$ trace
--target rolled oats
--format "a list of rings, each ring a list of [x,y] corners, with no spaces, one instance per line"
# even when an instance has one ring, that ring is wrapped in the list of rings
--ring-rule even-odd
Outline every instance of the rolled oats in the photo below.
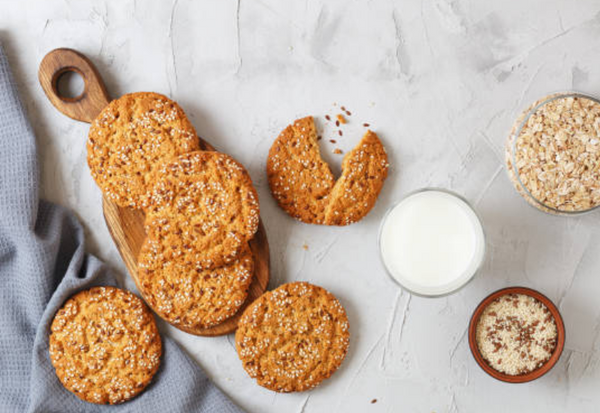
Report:
[[[546,212],[555,213],[583,212],[600,205],[600,103],[583,95],[573,94],[555,94],[537,101],[521,114],[514,125],[506,145],[505,156],[509,177],[521,195],[532,205]]]

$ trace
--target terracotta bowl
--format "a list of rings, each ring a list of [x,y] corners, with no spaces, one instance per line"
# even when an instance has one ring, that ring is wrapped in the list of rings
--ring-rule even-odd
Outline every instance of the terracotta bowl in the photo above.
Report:
[[[565,339],[565,330],[562,318],[556,306],[545,296],[537,291],[523,287],[509,287],[497,291],[491,294],[484,299],[475,310],[471,318],[469,328],[469,345],[472,353],[476,361],[483,370],[491,376],[501,381],[511,383],[525,383],[536,379],[542,376],[552,369],[559,359],[563,351]],[[521,294],[530,296],[536,299],[545,305],[549,310],[555,321],[557,329],[557,342],[556,347],[551,357],[539,368],[528,373],[519,375],[509,375],[498,371],[493,368],[485,361],[480,352],[477,344],[476,335],[476,331],[480,316],[488,305],[496,299],[507,294]]]

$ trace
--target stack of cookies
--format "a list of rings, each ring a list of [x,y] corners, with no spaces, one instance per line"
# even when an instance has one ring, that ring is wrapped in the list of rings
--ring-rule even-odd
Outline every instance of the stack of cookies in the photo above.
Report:
[[[110,103],[98,116],[90,128],[88,146],[88,162],[93,177],[107,198],[122,207],[131,207],[144,210],[146,238],[138,257],[138,286],[144,298],[157,314],[172,324],[186,331],[194,333],[219,324],[236,314],[246,299],[254,270],[254,260],[248,244],[258,229],[259,219],[258,197],[249,175],[242,165],[227,155],[210,151],[202,151],[195,130],[177,103],[160,94],[143,92],[126,95]]]
[[[137,284],[144,299],[159,316],[184,331],[198,333],[222,323],[237,314],[246,300],[254,272],[254,258],[249,244],[259,227],[259,207],[257,194],[249,175],[242,165],[227,155],[211,151],[202,151],[195,131],[182,109],[174,101],[155,93],[133,93],[111,102],[93,122],[89,132],[88,161],[92,175],[107,199],[122,207],[143,210],[146,237],[137,258]],[[57,314],[52,326],[51,359],[63,384],[84,400],[97,403],[120,403],[141,392],[159,367],[161,342],[153,319],[144,303],[131,293],[116,289],[103,287],[82,292],[70,299]],[[349,344],[348,318],[340,302],[326,289],[304,282],[283,285],[261,296],[247,307],[241,316],[236,335],[237,351],[245,369],[261,386],[280,392],[304,391],[313,388],[336,371],[346,356]],[[312,118],[304,118],[283,132],[275,144],[269,159],[269,176],[274,195],[288,213],[306,222],[345,225],[361,219],[373,206],[387,173],[387,156],[375,134],[368,133],[359,146],[344,162],[344,174],[336,184],[327,165],[320,160]],[[90,346],[77,338],[84,333],[95,340]],[[140,346],[141,352],[130,352]]]

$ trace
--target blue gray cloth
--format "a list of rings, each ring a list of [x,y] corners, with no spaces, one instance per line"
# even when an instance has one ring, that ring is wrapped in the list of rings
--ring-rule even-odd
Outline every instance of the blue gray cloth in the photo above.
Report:
[[[163,337],[163,356],[161,366],[152,383],[142,394],[128,402],[117,406],[99,406],[82,401],[65,389],[58,380],[50,361],[48,351],[49,326],[55,313],[69,296],[81,290],[98,285],[115,285],[114,277],[98,259],[85,253],[85,243],[82,227],[73,215],[62,207],[38,200],[39,175],[34,134],[17,95],[15,83],[11,75],[6,58],[0,44],[0,412],[80,413],[85,412],[167,412],[242,413],[237,407],[211,383],[199,367],[173,342]]]

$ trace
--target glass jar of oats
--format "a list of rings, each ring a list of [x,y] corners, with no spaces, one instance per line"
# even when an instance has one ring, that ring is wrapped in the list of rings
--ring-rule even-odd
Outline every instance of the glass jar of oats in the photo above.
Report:
[[[518,117],[512,129],[506,144],[505,157],[508,174],[518,192],[533,206],[545,212],[566,215],[587,212],[600,206],[600,100],[577,93],[560,93],[548,96],[535,102]]]

